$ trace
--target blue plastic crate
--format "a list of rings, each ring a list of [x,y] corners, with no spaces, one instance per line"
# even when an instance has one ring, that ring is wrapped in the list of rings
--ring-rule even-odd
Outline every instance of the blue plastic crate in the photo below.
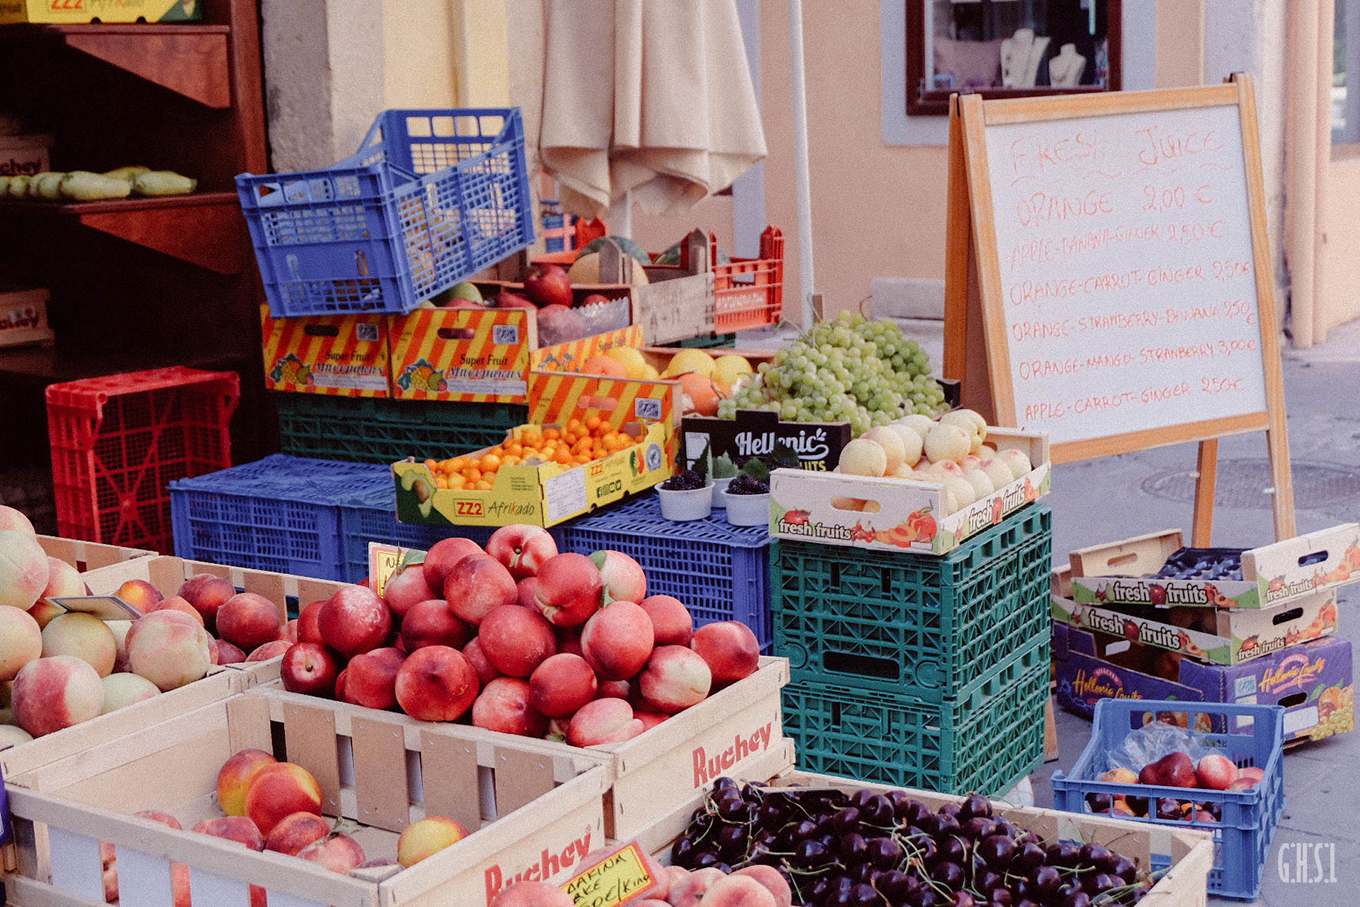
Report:
[[[237,177],[236,182],[271,310],[275,317],[369,312],[402,313],[532,243],[535,235],[524,147],[524,131],[519,108],[391,109],[378,116],[356,155],[323,170]]]
[[[327,579],[341,579],[341,545],[336,501],[372,483],[373,465],[298,458],[277,454],[258,461],[214,473],[173,482],[169,485],[176,555],[189,559]],[[378,467],[390,487],[385,468]]]
[[[1097,794],[1155,799],[1164,797],[1219,805],[1222,817],[1218,823],[1133,817],[1129,820],[1212,832],[1214,840],[1214,864],[1208,879],[1208,891],[1221,896],[1251,900],[1259,893],[1262,873],[1277,825],[1285,805],[1283,782],[1283,708],[1276,706],[1230,704],[1169,700],[1128,700],[1106,699],[1096,702],[1091,739],[1069,773],[1056,772],[1052,779],[1055,807],[1068,812],[1094,813],[1086,795]],[[1183,714],[1192,728],[1197,715],[1224,717],[1227,733],[1199,733],[1204,744],[1218,749],[1239,767],[1261,767],[1265,777],[1255,789],[1239,792],[1102,782],[1097,779],[1108,770],[1107,754],[1122,743],[1127,735],[1158,713]],[[1170,854],[1154,854],[1154,868],[1170,866]]]
[[[661,516],[659,499],[654,491],[559,526],[559,550],[588,554],[599,549],[616,549],[638,560],[648,579],[648,594],[669,594],[687,605],[697,626],[734,619],[750,626],[767,655],[772,643],[767,579],[770,541],[767,526],[743,527],[728,525],[721,510],[702,520],[675,522]]]

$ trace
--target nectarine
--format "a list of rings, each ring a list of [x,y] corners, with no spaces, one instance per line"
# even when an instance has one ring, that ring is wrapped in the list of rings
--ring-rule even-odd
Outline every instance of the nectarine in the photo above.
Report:
[[[293,763],[284,762],[262,766],[247,786],[244,806],[246,815],[259,827],[261,834],[268,835],[283,818],[295,812],[308,812],[321,815],[322,793],[316,778],[303,767]]]

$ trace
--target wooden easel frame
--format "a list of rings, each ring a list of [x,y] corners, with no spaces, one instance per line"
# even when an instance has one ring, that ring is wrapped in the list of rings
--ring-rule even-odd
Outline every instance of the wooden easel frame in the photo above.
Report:
[[[952,95],[950,102],[944,376],[962,381],[963,403],[1001,426],[1018,425],[1001,287],[1001,276],[985,137],[985,126],[1191,108],[1236,106],[1240,112],[1266,400],[1266,411],[1053,445],[1052,462],[1067,462],[1192,441],[1199,442],[1192,538],[1194,546],[1210,546],[1219,437],[1265,430],[1271,468],[1274,524],[1277,540],[1295,536],[1295,518],[1280,355],[1253,82],[1249,75],[1235,74],[1221,86],[1105,94],[1096,96],[984,101],[979,95]]]

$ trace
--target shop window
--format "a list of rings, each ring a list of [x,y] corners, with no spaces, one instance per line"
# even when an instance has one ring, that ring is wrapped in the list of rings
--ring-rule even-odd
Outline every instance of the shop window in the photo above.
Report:
[[[1335,15],[1331,104],[1332,138],[1334,144],[1360,144],[1360,0],[1335,0]]]
[[[1119,90],[1121,69],[1120,0],[907,0],[906,32],[907,110],[908,115],[946,114],[950,92],[972,90],[986,97],[1012,97]]]

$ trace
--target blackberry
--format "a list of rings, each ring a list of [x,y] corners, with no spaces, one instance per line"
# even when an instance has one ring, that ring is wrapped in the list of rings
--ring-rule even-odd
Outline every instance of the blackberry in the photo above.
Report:
[[[757,479],[752,476],[743,474],[734,479],[727,487],[726,493],[738,495],[752,495],[765,494],[769,492],[769,483]]]
[[[661,485],[664,490],[696,490],[704,487],[705,481],[701,475],[692,469],[688,469],[676,474]]]

